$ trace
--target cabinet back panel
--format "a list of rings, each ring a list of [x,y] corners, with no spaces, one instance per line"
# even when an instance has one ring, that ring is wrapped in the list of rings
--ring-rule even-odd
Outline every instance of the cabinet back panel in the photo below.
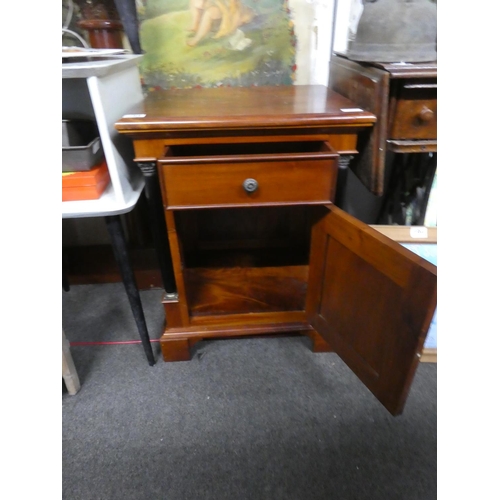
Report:
[[[182,240],[186,267],[209,266],[213,265],[222,266],[248,265],[257,266],[286,264],[307,264],[310,242],[310,210],[303,206],[289,206],[287,207],[269,207],[226,209],[214,209],[192,210],[175,212],[176,224]],[[222,264],[224,256],[226,264]]]
[[[248,267],[226,268],[205,268],[187,269],[184,274],[189,307],[191,316],[204,315],[220,315],[257,313],[287,311],[304,311],[307,286],[308,266],[280,266],[257,268]]]

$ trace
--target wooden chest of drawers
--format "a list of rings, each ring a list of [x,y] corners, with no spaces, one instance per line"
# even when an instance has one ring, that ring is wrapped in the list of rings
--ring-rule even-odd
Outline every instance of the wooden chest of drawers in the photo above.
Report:
[[[437,136],[437,85],[435,81],[430,82],[427,80],[404,79],[399,83],[399,87],[389,110],[388,125],[389,123],[388,135],[388,139],[405,140],[416,140],[421,139],[436,140]]]
[[[148,175],[157,172],[161,191],[161,208],[165,221],[174,282],[168,285],[163,301],[167,321],[160,341],[164,361],[190,360],[192,346],[201,339],[296,332],[307,334],[313,341],[313,351],[335,350],[393,415],[402,411],[436,304],[436,268],[398,244],[334,206],[338,164],[357,154],[358,135],[374,126],[375,115],[359,109],[358,105],[322,86],[175,90],[153,93],[116,124],[117,130],[133,139],[136,161]]]
[[[370,191],[377,195],[383,195],[386,183],[387,152],[402,153],[425,153],[437,151],[437,62],[412,64],[394,63],[361,63],[350,60],[339,54],[331,57],[329,87],[377,116],[377,123],[362,139],[359,154],[349,166]]]

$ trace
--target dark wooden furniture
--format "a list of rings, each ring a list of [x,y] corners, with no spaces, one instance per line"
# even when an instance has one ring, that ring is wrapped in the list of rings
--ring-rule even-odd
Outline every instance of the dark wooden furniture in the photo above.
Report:
[[[436,268],[395,242],[334,206],[338,164],[357,153],[357,134],[373,126],[376,116],[323,86],[282,87],[226,88],[159,91],[148,95],[143,104],[133,108],[114,126],[134,141],[135,162],[158,170],[176,290],[167,290],[163,302],[166,314],[166,327],[160,340],[164,361],[190,360],[190,347],[200,339],[294,332],[310,335],[315,351],[335,350],[393,415],[402,411],[436,304]]]
[[[376,114],[377,120],[375,126],[361,137],[358,155],[349,166],[371,192],[377,195],[382,195],[388,186],[385,177],[388,153],[395,153],[394,158],[397,163],[393,169],[397,174],[408,161],[407,154],[420,153],[411,160],[432,161],[427,169],[431,183],[435,169],[436,156],[427,153],[437,153],[437,62],[421,63],[361,63],[349,60],[340,53],[331,57],[329,87],[336,92],[352,100],[364,109]]]

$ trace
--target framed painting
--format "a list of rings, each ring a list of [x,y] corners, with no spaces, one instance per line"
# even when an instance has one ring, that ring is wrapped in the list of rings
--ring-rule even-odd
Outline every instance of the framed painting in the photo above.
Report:
[[[228,86],[292,85],[298,83],[313,83],[308,73],[315,72],[319,53],[324,60],[324,71],[326,75],[330,53],[333,4],[324,0],[136,0],[140,43],[144,55],[140,68],[143,86],[147,92],[164,89]],[[298,62],[301,66],[297,72]]]

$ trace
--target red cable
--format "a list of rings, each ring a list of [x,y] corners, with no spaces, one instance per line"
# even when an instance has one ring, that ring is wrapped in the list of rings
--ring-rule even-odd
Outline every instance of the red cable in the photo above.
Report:
[[[110,345],[131,344],[139,344],[143,342],[139,340],[130,340],[128,341],[114,341],[92,342],[70,342],[70,346],[78,346],[99,345]],[[159,342],[160,339],[152,339],[151,342]]]

